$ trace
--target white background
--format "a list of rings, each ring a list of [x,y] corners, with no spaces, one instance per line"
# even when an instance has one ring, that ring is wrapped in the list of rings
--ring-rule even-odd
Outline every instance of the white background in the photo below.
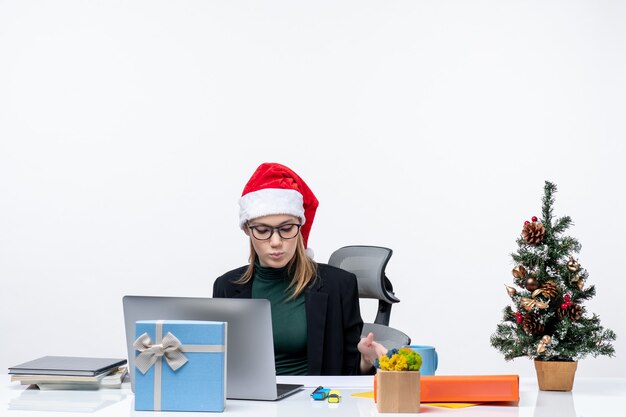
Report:
[[[417,344],[435,344],[440,354],[439,374],[535,373],[527,358],[508,362],[488,342],[509,300],[503,284],[512,285],[511,256],[524,221],[540,213],[545,179],[557,184],[555,216],[570,215],[576,224],[568,232],[583,244],[579,258],[598,294],[585,306],[618,334],[616,358],[588,358],[579,364],[579,376],[625,376],[625,199],[623,184],[625,147],[626,4],[619,1],[367,1],[180,1],[0,0],[0,369],[46,354],[125,357],[121,297],[126,294],[210,296],[215,277],[247,262],[248,243],[237,226],[238,198],[247,179],[261,161],[279,161],[293,168],[306,180],[321,202],[309,242],[319,262],[326,262],[334,249],[351,244],[381,245],[395,250],[387,269],[401,302],[393,307],[391,325],[406,331]],[[364,320],[373,321],[375,304],[364,302]]]

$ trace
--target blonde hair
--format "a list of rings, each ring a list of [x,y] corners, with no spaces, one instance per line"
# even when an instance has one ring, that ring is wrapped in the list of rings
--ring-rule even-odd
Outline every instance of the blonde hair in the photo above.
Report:
[[[306,253],[303,241],[302,235],[298,233],[297,240],[296,250],[294,255],[287,265],[287,271],[292,278],[288,288],[292,289],[292,293],[288,299],[289,300],[293,299],[299,296],[311,283],[315,281],[317,273],[317,265]],[[258,257],[250,239],[250,250],[249,263],[248,267],[244,273],[239,279],[235,281],[238,284],[244,284],[249,282],[252,278],[254,274],[254,266]]]

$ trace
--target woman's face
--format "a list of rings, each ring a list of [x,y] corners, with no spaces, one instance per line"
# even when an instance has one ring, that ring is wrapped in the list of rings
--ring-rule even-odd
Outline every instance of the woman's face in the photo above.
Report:
[[[253,219],[248,222],[248,226],[244,230],[250,238],[259,260],[261,266],[265,267],[280,268],[286,266],[295,254],[299,238],[298,226],[292,226],[300,224],[300,218],[289,215],[269,215]],[[270,238],[265,240],[261,240],[256,237],[264,238],[271,234]],[[296,236],[288,240],[280,235],[289,237],[294,235]]]

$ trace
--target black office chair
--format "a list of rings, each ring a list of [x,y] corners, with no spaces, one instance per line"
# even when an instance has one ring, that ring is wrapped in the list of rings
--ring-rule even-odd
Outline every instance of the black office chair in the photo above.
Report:
[[[353,245],[340,248],[331,254],[328,264],[346,270],[355,274],[357,278],[360,298],[378,299],[379,301],[376,317],[373,323],[365,323],[362,334],[363,338],[370,332],[374,333],[376,341],[388,348],[398,348],[405,345],[409,345],[411,341],[410,337],[401,331],[389,326],[392,305],[400,301],[393,292],[393,286],[385,274],[385,268],[393,252],[391,249],[385,247]]]

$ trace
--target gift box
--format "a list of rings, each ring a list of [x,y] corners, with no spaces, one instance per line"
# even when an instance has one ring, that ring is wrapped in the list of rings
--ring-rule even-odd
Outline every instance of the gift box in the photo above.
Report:
[[[227,322],[171,320],[136,321],[135,360],[135,410],[172,411],[211,411],[222,412],[225,406],[226,390],[226,340]]]

